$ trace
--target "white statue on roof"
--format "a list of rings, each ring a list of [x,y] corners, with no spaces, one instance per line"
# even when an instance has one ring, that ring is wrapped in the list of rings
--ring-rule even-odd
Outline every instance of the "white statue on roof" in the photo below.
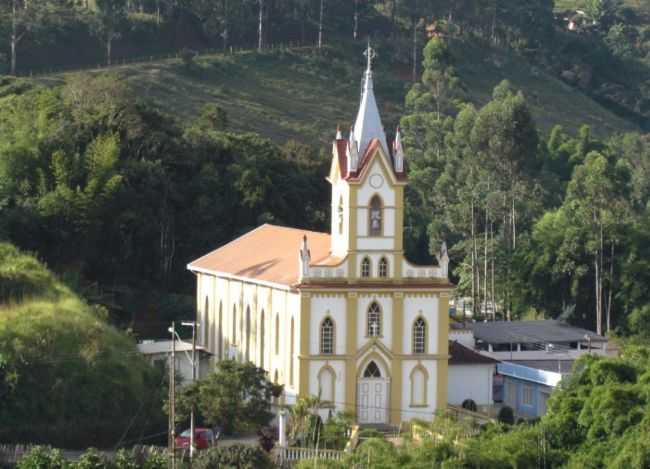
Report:
[[[358,145],[358,153],[362,158],[371,140],[377,137],[384,151],[388,155],[388,148],[387,141],[374,94],[372,68],[372,62],[377,54],[368,41],[368,46],[364,54],[367,58],[367,66],[360,106],[354,126],[354,139]]]

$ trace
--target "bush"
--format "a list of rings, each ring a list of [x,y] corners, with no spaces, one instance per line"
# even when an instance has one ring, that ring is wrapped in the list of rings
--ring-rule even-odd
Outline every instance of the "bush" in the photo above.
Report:
[[[471,399],[467,399],[463,401],[461,406],[465,409],[470,411],[475,412],[478,410],[477,404]]]
[[[108,463],[105,457],[94,448],[91,448],[85,451],[77,463],[74,464],[74,469],[107,469]]]
[[[180,51],[180,57],[183,63],[184,67],[188,70],[192,68],[194,64],[194,60],[197,55],[197,52],[193,50],[186,48],[185,48]]]
[[[224,468],[241,469],[272,469],[274,465],[267,453],[258,447],[250,447],[242,445],[234,445],[227,447],[223,447],[212,448],[206,451],[199,453],[193,464],[193,469],[220,469]]]
[[[33,449],[19,460],[16,466],[17,469],[64,469],[68,467],[68,463],[64,458],[60,450],[39,446]]]
[[[268,452],[270,452],[278,439],[278,428],[276,427],[267,426],[262,428],[257,432],[258,436],[258,441],[261,448]]]
[[[515,421],[514,412],[512,408],[508,406],[503,406],[499,411],[497,417],[498,421],[505,424],[513,425]]]

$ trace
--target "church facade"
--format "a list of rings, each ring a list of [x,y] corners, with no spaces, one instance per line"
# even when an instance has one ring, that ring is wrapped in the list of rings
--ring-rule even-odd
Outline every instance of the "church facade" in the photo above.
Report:
[[[358,115],[347,139],[338,132],[332,148],[332,161],[328,179],[331,185],[331,226],[329,234],[269,225],[261,226],[187,265],[196,276],[200,343],[219,360],[229,358],[252,362],[266,370],[270,379],[284,386],[283,402],[290,403],[298,396],[320,395],[323,416],[342,410],[353,412],[360,424],[396,424],[414,418],[427,418],[447,405],[448,327],[448,301],[453,287],[448,280],[448,259],[445,246],[438,257],[438,266],[415,266],[405,258],[403,246],[404,190],[408,179],[399,129],[389,148],[373,92],[372,50],[368,48],[368,66]]]

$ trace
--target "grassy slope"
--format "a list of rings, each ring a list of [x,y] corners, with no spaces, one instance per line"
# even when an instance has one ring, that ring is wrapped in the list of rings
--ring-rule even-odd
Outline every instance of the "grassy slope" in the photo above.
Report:
[[[582,124],[589,124],[597,134],[608,134],[619,131],[628,131],[639,130],[635,125],[615,115],[582,93],[530,64],[520,56],[497,49],[491,49],[466,43],[453,45],[455,56],[463,58],[456,65],[461,79],[466,85],[471,95],[472,101],[480,105],[490,100],[493,88],[503,79],[509,80],[515,88],[523,90],[539,126],[544,131],[548,131],[554,124],[560,124],[567,130],[573,132]]]
[[[579,8],[583,8],[586,0],[555,0],[555,11],[564,11]],[[637,10],[646,14],[650,12],[650,6],[647,2],[647,0],[624,0],[623,3],[625,6],[633,8]]]
[[[242,53],[231,56],[214,55],[200,58],[192,70],[188,71],[176,60],[123,66],[117,69],[142,95],[152,99],[182,121],[187,122],[194,118],[202,105],[208,102],[216,103],[227,109],[233,130],[258,132],[280,142],[292,137],[313,145],[331,142],[337,123],[346,129],[355,117],[363,65],[359,51],[341,48],[337,52],[329,51],[327,57],[315,57],[308,54],[282,53],[264,54]],[[584,95],[559,81],[533,68],[524,60],[516,55],[464,44],[459,51],[457,67],[462,80],[466,83],[470,97],[479,106],[488,101],[493,87],[503,79],[509,79],[515,87],[523,89],[530,102],[541,129],[547,131],[558,122],[571,132],[584,122],[590,124],[596,133],[601,134],[624,130],[635,130],[634,125],[614,115]],[[389,131],[397,123],[402,110],[403,99],[408,83],[400,80],[398,72],[380,68],[375,75],[375,87],[385,126]],[[63,77],[57,75],[39,79],[52,84],[60,83]]]

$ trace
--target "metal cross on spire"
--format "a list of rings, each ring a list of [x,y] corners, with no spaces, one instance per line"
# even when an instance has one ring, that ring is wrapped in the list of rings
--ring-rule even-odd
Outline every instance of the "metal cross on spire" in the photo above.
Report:
[[[367,48],[364,52],[364,56],[368,57],[367,58],[367,71],[371,71],[372,67],[372,62],[377,56],[375,49],[371,47],[370,43],[370,39],[368,39],[368,43]]]

